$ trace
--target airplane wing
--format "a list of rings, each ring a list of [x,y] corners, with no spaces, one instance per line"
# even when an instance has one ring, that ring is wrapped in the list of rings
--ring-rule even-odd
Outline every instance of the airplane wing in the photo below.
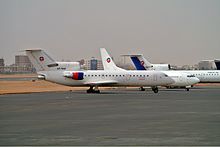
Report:
[[[101,85],[105,85],[105,86],[117,84],[118,82],[114,80],[107,80],[105,81],[100,81],[86,82],[83,84],[87,85],[91,85],[89,86],[93,85],[91,86]]]

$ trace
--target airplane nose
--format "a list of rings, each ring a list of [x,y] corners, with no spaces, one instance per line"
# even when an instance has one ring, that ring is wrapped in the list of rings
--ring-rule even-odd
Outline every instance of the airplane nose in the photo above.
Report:
[[[169,77],[169,78],[170,83],[167,84],[171,84],[175,83],[175,80],[173,78]]]
[[[201,81],[197,78],[195,78],[195,84],[200,82]]]

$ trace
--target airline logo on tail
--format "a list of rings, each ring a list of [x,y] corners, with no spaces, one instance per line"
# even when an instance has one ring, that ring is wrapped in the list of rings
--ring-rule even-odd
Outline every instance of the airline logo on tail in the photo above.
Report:
[[[111,61],[110,57],[109,59],[108,57],[106,61],[108,62],[106,63],[108,63],[112,62]]]
[[[41,62],[44,61],[44,57],[40,56],[42,57],[39,57],[39,59]]]

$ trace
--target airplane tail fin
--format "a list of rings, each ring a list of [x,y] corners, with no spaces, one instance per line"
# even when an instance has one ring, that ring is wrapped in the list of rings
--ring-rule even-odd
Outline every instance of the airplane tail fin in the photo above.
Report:
[[[146,68],[145,68],[143,63],[145,62],[140,61],[138,57],[134,56],[132,56],[130,57],[132,61],[135,66],[136,69],[139,70],[146,70]]]
[[[141,55],[136,57],[140,60],[141,63],[145,68],[146,69],[152,68],[153,66],[146,58],[145,59],[143,55]]]
[[[111,57],[108,53],[105,48],[100,48],[100,50],[103,66],[105,71],[106,70],[119,70],[117,71],[121,70],[125,70],[124,69],[117,67],[113,61]]]
[[[51,67],[57,63],[45,52],[41,49],[28,49],[26,50],[25,50],[28,57],[31,62],[37,71],[48,71],[50,70],[50,66]]]
[[[220,60],[214,60],[215,64],[217,68],[217,70],[220,70]]]
[[[152,68],[153,66],[150,62],[145,59],[142,54],[136,54],[138,55],[132,54],[134,55],[128,55],[126,56],[130,56],[131,59],[137,70],[147,70]]]

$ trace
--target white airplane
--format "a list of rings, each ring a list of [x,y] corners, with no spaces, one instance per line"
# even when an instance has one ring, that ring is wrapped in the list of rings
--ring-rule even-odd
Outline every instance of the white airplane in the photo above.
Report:
[[[127,57],[125,56],[131,57],[129,58],[133,61],[131,62],[139,62],[138,59],[139,58],[143,67],[142,66],[139,68],[144,68],[141,70],[154,70],[163,71],[170,70],[171,68],[170,64],[153,64],[148,61],[144,58],[143,59],[143,54],[130,54],[125,55],[120,55],[123,56]]]
[[[189,90],[189,88],[193,85],[199,82],[200,80],[192,74],[186,72],[180,71],[162,70],[160,71],[166,74],[174,80],[175,82],[169,86],[166,87],[173,88],[185,88],[188,92]],[[130,57],[134,65],[137,70],[153,70],[145,67],[147,67],[147,65],[145,63],[146,61],[148,65],[148,61],[141,55],[135,56],[137,55],[131,55]],[[141,90],[145,90],[142,88],[141,86]]]
[[[48,56],[44,54],[44,52],[40,49],[26,49],[26,53],[33,65],[36,69],[39,77],[43,78],[48,81],[64,85],[71,86],[86,86],[91,87],[87,91],[87,93],[101,93],[98,89],[99,86],[147,86],[152,87],[152,89],[155,93],[159,92],[157,86],[167,86],[174,83],[173,79],[168,76],[162,72],[158,71],[127,71],[116,66],[112,60],[112,58],[107,58],[106,61],[111,66],[108,71],[104,70],[90,70],[86,71],[78,70],[80,71],[66,70],[62,70],[55,68],[58,65],[53,66],[49,66],[54,64]]]
[[[176,70],[172,70],[168,71],[162,71],[166,74],[171,77],[173,77],[176,75],[171,75],[176,72],[177,73],[179,72],[180,74],[184,74],[190,78],[195,79],[195,77],[198,78],[200,83],[216,83],[220,82],[220,71],[218,70],[182,70],[174,71]],[[144,59],[144,57],[141,58],[137,57],[138,61],[137,59],[138,62],[133,62],[136,68],[140,70],[147,69],[144,68],[144,64],[145,63],[140,61],[144,61],[140,59]],[[182,80],[177,78],[179,78],[179,76],[175,79],[178,80]],[[193,85],[192,82],[191,85]],[[143,64],[142,64],[140,63],[144,63]]]

